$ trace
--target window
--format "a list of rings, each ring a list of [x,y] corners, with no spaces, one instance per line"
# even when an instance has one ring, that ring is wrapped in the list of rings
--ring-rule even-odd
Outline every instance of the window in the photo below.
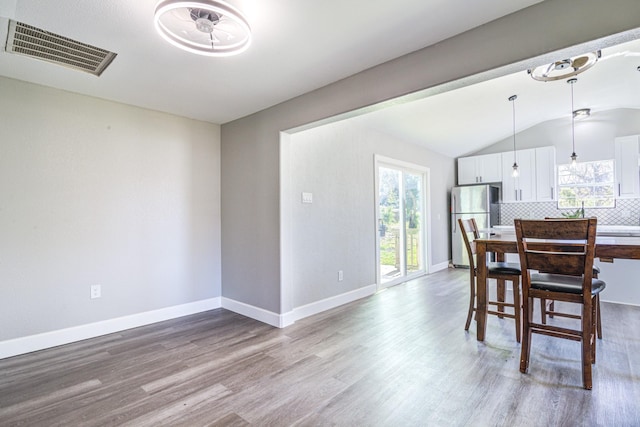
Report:
[[[559,189],[558,208],[581,208],[582,206],[591,208],[608,207],[615,207],[614,188],[614,160],[602,160],[604,161],[583,162],[579,162],[573,167],[569,164],[558,165],[558,177]]]

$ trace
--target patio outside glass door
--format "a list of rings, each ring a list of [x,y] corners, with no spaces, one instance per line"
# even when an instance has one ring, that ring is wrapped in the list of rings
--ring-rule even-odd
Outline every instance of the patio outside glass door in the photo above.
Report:
[[[378,228],[378,266],[379,287],[387,287],[401,282],[414,275],[418,275],[425,272],[424,262],[425,258],[424,249],[424,173],[384,163],[378,165],[378,210],[377,214]]]

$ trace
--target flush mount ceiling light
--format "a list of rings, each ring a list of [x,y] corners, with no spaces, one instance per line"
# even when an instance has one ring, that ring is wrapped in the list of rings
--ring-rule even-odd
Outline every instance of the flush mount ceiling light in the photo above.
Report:
[[[575,57],[558,61],[527,70],[533,79],[540,81],[547,81],[562,80],[574,76],[583,72],[592,67],[598,60],[601,56],[601,51],[591,52]]]
[[[573,113],[574,118],[577,120],[585,119],[586,118],[590,116],[590,109],[588,108],[584,108],[582,109],[574,110]]]
[[[251,42],[251,32],[250,27],[246,19],[239,10],[228,3],[223,1],[202,0],[196,1],[164,0],[157,4],[154,17],[154,22],[156,29],[163,38],[173,45],[189,52],[207,56],[229,56],[241,53],[247,49]]]

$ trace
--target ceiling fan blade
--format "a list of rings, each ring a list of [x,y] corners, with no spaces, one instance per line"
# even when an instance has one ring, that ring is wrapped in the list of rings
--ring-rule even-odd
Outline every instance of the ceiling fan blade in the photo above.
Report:
[[[177,20],[192,23],[194,22],[190,15],[189,9],[185,8],[180,8],[178,9],[173,9],[169,12],[172,17],[173,18]]]
[[[578,69],[586,65],[589,60],[589,57],[587,56],[580,56],[582,57],[575,58],[572,62],[572,67],[576,69]]]

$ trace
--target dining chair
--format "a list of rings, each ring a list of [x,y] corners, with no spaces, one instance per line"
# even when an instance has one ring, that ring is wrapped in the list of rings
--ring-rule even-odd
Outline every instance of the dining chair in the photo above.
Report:
[[[521,313],[520,280],[521,271],[519,263],[495,262],[490,262],[486,264],[487,279],[495,279],[497,284],[497,301],[487,300],[487,306],[496,306],[497,310],[487,310],[487,313],[501,317],[513,318],[515,320],[516,336],[517,343],[521,342]],[[470,297],[467,320],[466,318],[465,330],[469,329],[473,313],[477,310],[476,303],[477,269],[475,264],[476,258],[476,254],[475,239],[479,239],[480,235],[475,219],[457,219],[467,252],[469,260],[470,278]],[[512,282],[513,303],[505,302],[505,281]],[[504,308],[513,308],[513,313],[505,312]],[[468,237],[470,235],[474,236],[472,240]]]
[[[536,333],[581,342],[581,352],[583,388],[592,389],[592,366],[596,358],[596,323],[596,308],[595,297],[607,286],[602,280],[593,278],[593,267],[597,218],[588,219],[514,220],[516,235],[522,273],[523,315],[523,340],[521,348],[520,371],[526,373],[528,369],[530,358],[532,334]],[[580,328],[571,328],[533,322],[533,298],[544,299],[579,304],[581,308]]]
[[[555,301],[553,300],[540,299],[541,319],[542,323],[546,325],[547,317],[552,318],[555,316],[577,319],[581,319],[581,316],[576,314],[556,311],[555,305]],[[596,324],[597,338],[602,340],[602,331],[601,314],[599,294],[596,294],[595,300],[596,318]],[[600,270],[599,266],[593,265],[593,278],[599,278]],[[572,220],[567,218],[554,218],[546,217],[545,220],[555,219],[560,220]]]

